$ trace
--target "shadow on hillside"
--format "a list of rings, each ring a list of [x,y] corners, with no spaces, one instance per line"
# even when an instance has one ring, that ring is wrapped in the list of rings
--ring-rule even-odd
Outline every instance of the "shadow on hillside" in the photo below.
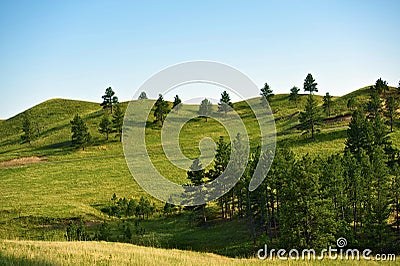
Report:
[[[340,139],[345,139],[347,136],[347,129],[344,129],[340,130],[324,131],[317,133],[316,132],[315,139],[310,139],[310,134],[300,135],[299,136],[287,139],[280,140],[277,142],[278,146],[282,146],[286,145],[290,147],[294,147],[307,145],[312,144],[317,144],[321,143],[334,141]]]
[[[71,141],[67,140],[69,141],[64,141],[47,145],[46,146],[42,146],[34,149],[34,151],[38,152],[46,156],[53,155],[66,155],[72,153],[76,151],[76,148],[72,147],[71,145]]]
[[[53,262],[51,262],[41,259],[32,257],[30,258],[26,257],[28,255],[26,254],[20,254],[25,257],[18,257],[11,255],[2,253],[1,249],[0,251],[0,264],[3,265],[58,265]],[[32,255],[34,254],[29,254]]]

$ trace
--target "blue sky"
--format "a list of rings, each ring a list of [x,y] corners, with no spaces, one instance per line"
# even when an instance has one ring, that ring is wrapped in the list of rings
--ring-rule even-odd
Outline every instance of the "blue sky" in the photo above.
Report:
[[[0,71],[2,98],[0,106],[0,118],[8,118],[47,99],[59,97],[92,101],[99,101],[106,88],[111,85],[121,100],[128,100],[132,98],[137,88],[149,77],[169,65],[192,60],[211,60],[228,64],[242,71],[255,81],[260,88],[267,81],[276,93],[287,93],[294,84],[301,87],[306,74],[311,72],[319,85],[319,93],[329,92],[334,95],[342,95],[363,86],[371,84],[380,77],[396,87],[400,79],[400,18],[398,14],[400,1],[204,1],[4,1],[0,2]],[[183,99],[197,96],[188,91],[182,95]],[[219,91],[214,95],[203,95],[212,98],[218,98]]]

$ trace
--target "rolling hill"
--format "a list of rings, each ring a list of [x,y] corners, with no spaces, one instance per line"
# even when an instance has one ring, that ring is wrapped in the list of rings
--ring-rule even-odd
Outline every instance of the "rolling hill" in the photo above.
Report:
[[[21,144],[21,128],[23,113],[0,122],[0,196],[0,239],[15,239],[64,241],[65,227],[67,222],[76,219],[83,220],[89,226],[97,227],[101,221],[106,220],[117,227],[121,225],[100,210],[108,203],[114,192],[120,197],[137,198],[149,196],[135,182],[126,165],[121,144],[113,135],[108,142],[103,135],[98,132],[98,125],[104,113],[98,103],[60,99],[52,99],[35,106],[24,112],[29,114],[38,133],[39,137],[30,144]],[[301,95],[298,105],[289,101],[289,95],[283,94],[275,95],[269,103],[274,114],[277,132],[277,145],[290,147],[298,156],[307,153],[317,156],[324,156],[342,151],[351,112],[347,107],[347,101],[353,97],[358,104],[365,103],[368,98],[368,86],[341,97],[334,97],[334,105],[331,117],[324,119],[315,140],[311,140],[308,135],[297,129],[299,112],[303,110],[307,95]],[[164,218],[160,216],[143,221],[142,225],[147,231],[135,244],[211,252],[231,256],[238,250],[245,252],[252,249],[251,239],[247,235],[246,221],[233,221],[222,224],[216,219],[206,228],[193,227],[189,216],[185,215]],[[180,143],[183,153],[190,158],[195,158],[200,154],[197,144],[204,137],[210,137],[215,141],[226,133],[220,124],[211,118],[207,123],[201,117],[188,122],[182,129]],[[173,181],[182,184],[187,182],[185,171],[172,167],[163,152],[160,142],[160,127],[149,127],[146,131],[147,148],[155,166]],[[93,143],[83,151],[70,146],[70,121],[76,113],[80,114],[86,123],[93,138]],[[236,102],[233,106],[243,120],[249,132],[252,148],[256,148],[259,133],[256,120],[245,102]],[[32,245],[37,249],[37,243],[4,241],[0,244],[5,247],[7,252],[20,244],[22,249]],[[396,130],[390,135],[395,147],[400,148],[400,133]],[[158,208],[162,209],[163,203],[152,199]],[[317,101],[322,105],[323,96],[316,96]],[[128,106],[126,102],[121,104],[124,110]],[[198,106],[193,106],[193,112],[197,111]],[[230,264],[228,259],[222,263]],[[224,243],[231,243],[227,248]],[[256,98],[249,101],[260,101]],[[68,244],[53,244],[62,246]],[[45,249],[50,248],[43,244]]]

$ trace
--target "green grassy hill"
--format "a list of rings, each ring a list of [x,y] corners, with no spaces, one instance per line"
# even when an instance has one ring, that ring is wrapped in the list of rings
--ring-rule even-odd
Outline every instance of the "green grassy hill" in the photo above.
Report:
[[[149,197],[136,183],[127,168],[120,141],[112,135],[108,143],[98,131],[98,125],[104,112],[97,103],[58,99],[52,99],[27,110],[38,130],[40,137],[30,144],[20,144],[23,113],[0,122],[0,239],[64,240],[65,226],[68,221],[81,218],[90,227],[96,228],[102,220],[108,220],[114,227],[122,226],[100,210],[108,203],[114,192],[120,197],[132,198]],[[220,223],[211,204],[209,216],[216,218],[205,228],[192,226],[191,218],[186,214],[165,218],[159,213],[152,219],[142,221],[142,225],[147,232],[135,242],[136,244],[213,252],[230,256],[239,250],[243,253],[253,248],[245,220]],[[354,97],[359,104],[365,102],[368,97],[367,87],[343,96],[334,98],[333,114],[321,126],[315,140],[310,140],[309,136],[297,129],[299,111],[303,111],[307,95],[302,95],[297,106],[290,101],[287,94],[274,95],[270,103],[276,122],[278,146],[287,145],[299,156],[306,153],[323,156],[343,151],[350,111],[346,107],[348,99]],[[211,137],[216,141],[220,135],[227,135],[221,125],[211,118],[207,123],[204,119],[198,118],[190,121],[182,128],[180,144],[184,154],[193,159],[199,155],[198,142],[204,137]],[[174,168],[167,160],[160,144],[160,127],[154,126],[146,130],[147,149],[155,166],[172,180],[179,183],[187,183],[185,171]],[[84,150],[77,150],[70,145],[70,121],[77,112],[86,122],[93,139],[93,144]],[[258,129],[257,122],[245,102],[238,102],[233,105],[249,130],[253,149],[257,144]],[[397,129],[391,136],[396,148],[400,148],[400,136]],[[160,210],[164,204],[153,199]],[[317,101],[322,105],[323,96],[316,96]],[[123,103],[124,111],[128,103]],[[193,113],[198,109],[193,106]],[[260,101],[256,98],[249,101]],[[13,245],[8,242],[2,245]]]

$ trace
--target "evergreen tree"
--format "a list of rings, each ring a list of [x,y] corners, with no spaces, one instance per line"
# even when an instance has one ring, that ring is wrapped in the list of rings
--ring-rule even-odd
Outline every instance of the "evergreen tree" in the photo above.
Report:
[[[290,101],[294,102],[297,108],[298,101],[299,103],[299,98],[300,98],[299,94],[298,94],[300,90],[298,87],[294,86],[290,91],[289,100]]]
[[[338,154],[329,157],[323,161],[322,168],[322,177],[320,181],[322,190],[324,194],[324,198],[330,199],[331,205],[330,209],[333,210],[334,214],[338,227],[338,234],[343,236],[346,235],[350,228],[347,221],[347,209],[349,205],[347,194],[347,190],[344,175],[345,171],[341,156]]]
[[[263,106],[265,106],[267,105],[267,101],[269,101],[274,95],[272,90],[268,84],[269,83],[265,83],[263,89],[262,87],[260,95],[262,96],[261,98],[261,102]]]
[[[361,150],[371,150],[371,146],[373,141],[373,130],[371,124],[360,109],[357,109],[353,114],[347,132],[347,138],[345,142],[346,148],[344,148],[354,154],[359,154]]]
[[[220,103],[218,103],[218,111],[220,112],[224,112],[225,114],[225,116],[227,112],[232,110],[233,106],[233,105],[230,98],[229,94],[225,91],[223,91],[223,93],[221,95]]]
[[[101,97],[103,98],[103,102],[99,105],[103,107],[103,109],[110,109],[111,114],[113,111],[113,105],[117,104],[118,102],[118,97],[114,96],[115,94],[111,87],[108,87],[105,92],[105,94]]]
[[[389,119],[390,123],[390,132],[393,132],[393,122],[396,112],[399,107],[399,105],[395,98],[392,96],[390,96],[386,101],[386,108],[387,110],[386,115]]]
[[[319,124],[321,124],[320,123],[322,119],[320,112],[317,105],[317,101],[313,99],[315,98],[310,94],[307,99],[307,100],[304,112],[300,112],[299,119],[301,123],[300,128],[304,130],[311,130],[311,138],[314,139],[315,126]]]
[[[182,104],[182,102],[178,95],[177,94],[174,98],[173,106],[172,108],[178,112],[182,105],[181,102]]]
[[[216,152],[213,163],[214,163],[213,168],[208,171],[206,175],[208,179],[212,181],[214,180],[223,174],[228,164],[230,157],[230,143],[226,143],[223,136],[220,136],[218,141],[217,143]],[[218,204],[221,208],[221,214],[222,218],[226,218],[227,216],[227,197],[224,195],[218,199]]]
[[[71,126],[72,140],[72,144],[77,147],[84,149],[90,142],[91,140],[91,136],[86,125],[82,119],[78,114],[76,114],[73,120],[70,121]]]
[[[23,135],[21,136],[22,142],[23,143],[28,143],[30,144],[34,137],[34,131],[30,118],[30,116],[26,111],[23,116],[22,127]]]
[[[283,186],[280,213],[280,234],[283,247],[302,249],[303,248],[314,248],[318,249],[323,248],[334,241],[337,228],[334,219],[334,213],[329,208],[332,204],[329,199],[324,199],[321,193],[321,188],[319,180],[319,163],[310,158],[310,156],[305,156],[294,164],[293,169],[288,175]]]
[[[351,97],[347,102],[347,109],[351,111],[355,111],[354,110],[356,107],[356,102],[354,97]]]
[[[190,167],[190,169],[187,173],[187,175],[188,179],[192,182],[190,183],[195,186],[199,186],[205,183],[204,177],[205,178],[206,177],[204,168],[203,170],[202,168],[202,164],[200,162],[199,158],[196,158]],[[200,207],[202,211],[203,221],[206,222],[206,212],[205,207],[206,209],[206,204],[202,204],[204,205],[198,206]]]
[[[305,81],[304,79],[304,84],[303,88],[305,92],[309,92],[311,94],[315,93],[313,92],[318,92],[318,90],[316,86],[318,85],[315,81],[312,75],[309,73],[306,77]]]
[[[382,106],[382,102],[378,93],[374,91],[375,92],[372,92],[370,96],[370,100],[367,104],[368,112],[369,112],[371,117],[375,117],[381,110]]]
[[[138,99],[139,100],[149,99],[148,98],[146,92],[142,91],[139,96]]]
[[[362,225],[363,202],[365,185],[368,181],[368,176],[363,176],[363,170],[362,172],[361,162],[368,162],[369,160],[362,148],[357,155],[357,159],[349,150],[346,150],[343,158],[344,178],[345,186],[349,203],[348,207],[350,212],[349,216],[347,218],[347,224],[352,224],[353,238],[357,238],[360,232],[359,227],[363,226]]]
[[[383,119],[381,117],[379,113],[374,117],[371,122],[373,131],[372,136],[373,141],[372,143],[374,146],[378,146],[382,148],[385,148],[390,145],[389,137],[388,135],[389,131],[388,131]]]
[[[212,104],[209,100],[205,98],[201,103],[199,107],[199,112],[198,110],[199,115],[206,118],[206,123],[208,119],[208,118],[212,113]]]
[[[397,89],[398,94],[400,95],[400,81],[399,81]]]
[[[163,125],[165,118],[169,111],[169,106],[168,102],[164,100],[162,95],[160,93],[159,96],[155,104],[155,108],[154,112],[155,122],[161,122],[162,126]]]
[[[381,94],[383,91],[384,95],[388,89],[389,89],[386,81],[383,81],[382,78],[379,78],[376,82],[374,86],[372,86],[372,93],[375,92],[379,94]]]
[[[328,117],[331,115],[332,101],[332,97],[329,93],[328,91],[325,96],[323,98],[323,108]]]
[[[391,190],[393,194],[392,200],[391,205],[392,203],[394,213],[396,230],[399,236],[400,236],[400,167],[398,163],[396,163],[393,168],[393,174],[394,178],[392,180]]]
[[[121,109],[119,104],[118,103],[115,107],[115,111],[113,115],[112,122],[113,132],[117,133],[116,134],[116,137],[119,137],[120,142],[122,139],[122,131],[123,125],[124,115]]]
[[[111,122],[107,114],[104,114],[104,115],[100,123],[99,124],[99,132],[106,135],[106,139],[108,142],[109,137],[109,133],[110,133],[112,129],[111,126]]]
[[[374,247],[380,252],[382,252],[387,243],[386,244],[388,233],[387,229],[388,223],[387,223],[390,213],[390,190],[390,186],[388,169],[385,162],[385,155],[383,149],[379,147],[373,149],[370,159],[371,161],[369,172],[371,175],[371,181],[366,191],[368,194],[366,208],[366,214],[365,229],[366,235],[369,241],[369,246]]]

